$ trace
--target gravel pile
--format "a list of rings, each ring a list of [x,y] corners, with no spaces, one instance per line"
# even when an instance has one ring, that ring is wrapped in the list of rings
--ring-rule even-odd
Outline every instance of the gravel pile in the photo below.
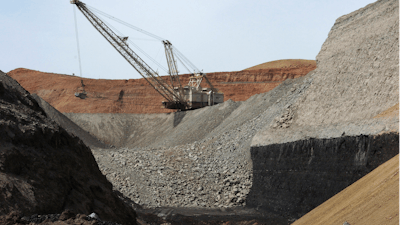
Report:
[[[399,2],[395,0],[380,0],[363,8],[337,19],[321,49],[317,57],[317,68],[308,74],[307,78],[311,81],[309,86],[291,107],[291,119],[283,124],[279,123],[271,127],[266,127],[253,139],[253,146],[264,146],[277,143],[282,143],[310,138],[328,138],[339,137],[343,134],[349,135],[370,134],[376,134],[381,132],[398,131],[398,118],[392,118],[385,121],[372,118],[399,103]],[[285,118],[284,112],[277,120],[284,122]]]
[[[301,100],[296,104],[297,110],[297,116],[296,123],[303,126],[318,126],[337,123],[352,122],[362,119],[369,119],[398,103],[399,97],[399,0],[379,0],[377,2],[337,19],[321,49],[317,57],[317,69],[313,71],[313,82]]]
[[[199,141],[195,141],[190,144],[177,145],[169,147],[170,143],[165,144],[165,146],[128,148],[103,149],[99,148],[93,149],[93,153],[101,170],[112,183],[116,189],[133,200],[137,203],[149,208],[166,206],[179,207],[192,207],[221,208],[241,206],[246,206],[246,198],[252,186],[252,163],[250,159],[250,146],[253,136],[264,127],[273,123],[275,117],[265,110],[277,101],[278,96],[288,96],[284,99],[277,102],[291,108],[289,103],[295,100],[292,94],[285,91],[295,85],[300,88],[309,84],[305,79],[286,80],[284,84],[270,92],[254,96],[245,102],[235,104],[240,104],[225,120],[221,121],[219,126]],[[227,102],[218,106],[205,108],[214,111],[229,107],[234,102]],[[278,112],[282,112],[282,107],[273,107]],[[245,113],[247,109],[249,113]]]

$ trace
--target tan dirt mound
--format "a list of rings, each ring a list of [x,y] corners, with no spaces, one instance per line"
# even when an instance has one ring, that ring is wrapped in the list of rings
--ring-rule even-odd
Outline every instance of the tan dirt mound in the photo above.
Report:
[[[381,113],[374,117],[374,118],[389,117],[399,117],[399,104],[397,104],[393,106]]]
[[[264,63],[245,69],[246,70],[255,70],[264,69],[290,68],[309,67],[316,67],[316,61],[314,60],[294,59],[287,59],[283,60],[280,60],[272,61]]]
[[[85,100],[73,96],[75,92],[79,91],[81,84],[81,78],[74,76],[50,73],[46,73],[32,70],[19,68],[9,72],[8,75],[17,80],[26,90],[39,96],[59,111],[63,113],[155,113],[166,113],[175,111],[161,108],[162,97],[143,79],[118,80],[94,79],[83,79],[88,96]],[[291,79],[304,76],[315,68],[315,66],[306,66],[308,67],[284,68],[273,68],[264,70],[228,72],[208,73],[207,77],[214,85],[217,88],[225,94],[224,100],[244,101],[256,94],[270,91],[286,79]],[[183,83],[188,83],[188,75],[180,75]]]
[[[387,162],[383,164],[361,179],[336,195],[307,214],[292,224],[295,225],[304,225],[308,224],[319,225],[342,224],[346,221],[351,225],[361,224],[366,225],[370,224],[373,225],[399,225],[399,156],[397,155]]]

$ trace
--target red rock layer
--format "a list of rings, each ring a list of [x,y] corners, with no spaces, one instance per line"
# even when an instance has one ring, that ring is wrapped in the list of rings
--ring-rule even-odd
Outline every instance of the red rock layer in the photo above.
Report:
[[[83,79],[88,96],[86,99],[81,99],[74,96],[81,86],[81,78],[74,76],[42,72],[21,68],[9,71],[8,75],[15,79],[27,90],[31,93],[35,93],[61,112],[74,113],[162,113],[174,112],[174,110],[165,109],[161,107],[162,97],[143,79],[117,80],[95,79]],[[226,72],[208,73],[207,77],[213,85],[225,94],[224,100],[244,101],[253,95],[270,91],[286,79],[300,77],[315,69],[315,65],[307,65],[302,67],[265,69],[255,70],[248,70],[233,72]],[[181,80],[185,85],[188,81],[188,75],[181,75]],[[202,85],[207,86],[204,80]]]

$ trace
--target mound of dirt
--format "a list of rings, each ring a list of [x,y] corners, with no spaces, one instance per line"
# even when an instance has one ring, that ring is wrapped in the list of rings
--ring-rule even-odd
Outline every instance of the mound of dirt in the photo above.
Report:
[[[111,184],[100,171],[89,148],[78,138],[72,136],[48,117],[35,99],[14,80],[0,71],[0,216],[2,221],[12,218],[18,218],[23,215],[60,213],[67,209],[73,212],[87,215],[93,212],[97,213],[102,220],[115,221],[125,224],[135,224],[135,212],[121,201],[117,195],[113,193]]]
[[[291,98],[297,98],[296,101],[286,102],[285,108],[272,124],[257,135],[253,140],[253,145],[264,145],[294,141],[301,139],[339,137],[343,134],[370,134],[375,132],[378,127],[373,125],[376,116],[393,106],[399,103],[399,6],[397,0],[380,0],[363,8],[337,19],[321,49],[317,57],[318,68],[306,76],[306,82],[300,83],[291,90]],[[398,123],[398,117],[397,120],[388,121],[387,124]],[[369,123],[372,126],[364,126]],[[376,119],[386,119],[382,117]]]
[[[393,106],[381,113],[374,117],[374,118],[391,117],[397,117],[398,119],[399,115],[399,103],[397,103],[397,104]]]
[[[87,146],[104,148],[108,146],[86,131],[84,130],[69,119],[63,114],[58,111],[53,107],[41,98],[35,94],[31,96],[37,101],[39,105],[45,112],[48,118],[49,118],[55,121],[58,125],[62,127],[68,132],[75,136],[79,137]]]
[[[399,156],[397,155],[387,162],[380,166],[370,173],[342,191],[292,224],[295,225],[305,225],[310,224],[319,225],[342,224],[346,221],[350,224],[370,224],[395,225],[399,224]]]
[[[9,72],[8,74],[22,85],[26,90],[39,96],[59,111],[64,113],[164,113],[175,111],[161,108],[161,103],[164,99],[143,79],[121,80],[109,80],[83,79],[88,94],[86,99],[81,99],[74,96],[74,92],[79,92],[81,85],[81,78],[75,76],[47,73],[20,68]],[[270,91],[286,79],[300,77],[315,69],[315,65],[309,66],[303,66],[288,68],[272,68],[261,70],[251,70],[232,72],[225,72],[211,73],[207,74],[208,79],[213,83],[213,85],[225,94],[225,100],[243,101],[256,94]],[[187,83],[189,75],[181,75],[181,79],[183,83]],[[204,81],[203,85],[208,86]]]
[[[337,19],[321,49],[320,53],[317,55],[318,69],[314,71],[312,84],[307,92],[297,104],[297,119],[296,123],[303,126],[332,124],[371,118],[399,102],[399,8],[398,1],[392,0],[380,0],[361,9]]]
[[[264,63],[245,69],[246,70],[253,70],[270,69],[287,68],[291,68],[310,67],[316,67],[316,61],[314,60],[294,59],[288,59],[284,60],[278,60]]]

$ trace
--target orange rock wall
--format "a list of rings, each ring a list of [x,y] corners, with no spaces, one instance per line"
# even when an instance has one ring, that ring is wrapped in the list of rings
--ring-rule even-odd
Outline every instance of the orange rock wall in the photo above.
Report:
[[[162,108],[161,103],[164,99],[143,79],[117,80],[95,79],[83,79],[88,96],[86,99],[81,99],[74,96],[74,93],[80,90],[81,84],[81,77],[43,72],[20,68],[9,72],[8,75],[15,79],[27,90],[38,95],[54,107],[61,112],[74,113],[164,113],[173,112],[174,110],[166,109]],[[243,101],[255,94],[267,92],[273,89],[286,79],[291,78],[295,78],[303,76],[315,68],[315,66],[304,66],[306,67],[269,69],[257,70],[249,70],[233,72],[226,72],[208,73],[207,77],[213,85],[225,94],[224,101],[231,99],[235,101]],[[189,75],[181,75],[181,80],[185,85],[188,81]],[[208,86],[204,80],[201,85]]]

